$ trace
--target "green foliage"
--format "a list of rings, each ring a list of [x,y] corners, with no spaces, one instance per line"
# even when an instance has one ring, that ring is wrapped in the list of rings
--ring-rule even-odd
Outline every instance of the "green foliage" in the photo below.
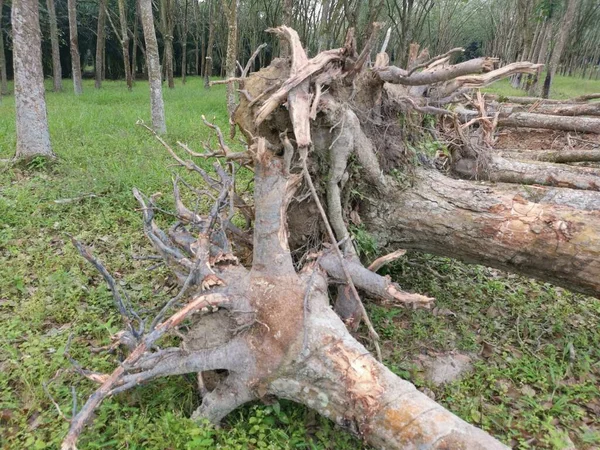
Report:
[[[551,98],[562,99],[567,99],[587,94],[595,93],[600,91],[600,80],[594,80],[575,78],[558,75],[556,75],[552,83]],[[482,90],[485,92],[501,95],[501,97],[516,96],[528,96],[526,91],[512,87],[508,78],[495,83],[490,86]],[[539,83],[542,83],[545,78],[545,72],[540,75]]]

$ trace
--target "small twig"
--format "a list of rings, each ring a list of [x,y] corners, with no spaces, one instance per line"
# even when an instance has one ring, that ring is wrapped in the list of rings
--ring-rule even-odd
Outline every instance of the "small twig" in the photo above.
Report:
[[[56,378],[56,374],[55,377],[47,383],[45,382],[42,383],[42,387],[46,395],[52,403],[57,411],[58,415],[63,419],[68,422],[70,422],[70,419],[65,416],[60,407],[51,394],[48,388],[48,384],[52,382],[53,379]],[[58,374],[60,372],[57,372],[57,376]]]
[[[378,258],[369,265],[368,269],[373,272],[376,272],[385,265],[386,265],[396,260],[406,254],[406,250],[400,249],[396,251],[383,256]]]
[[[126,292],[123,292],[123,297],[121,294],[113,277],[99,260],[93,256],[87,248],[72,236],[69,236],[73,244],[77,249],[81,256],[85,258],[89,262],[99,271],[108,285],[113,297],[115,305],[124,319],[128,328],[136,339],[140,337],[143,332],[143,321],[136,312],[132,309],[131,304]],[[137,321],[140,329],[136,330],[132,325],[132,321]]]
[[[60,204],[64,204],[78,201],[83,199],[90,198],[94,198],[99,197],[95,194],[91,193],[92,194],[86,194],[79,196],[71,198],[66,198],[54,200],[53,203]]]

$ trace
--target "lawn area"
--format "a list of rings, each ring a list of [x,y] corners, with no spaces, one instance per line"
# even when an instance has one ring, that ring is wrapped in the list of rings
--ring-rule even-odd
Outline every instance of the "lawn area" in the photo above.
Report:
[[[587,94],[597,93],[600,92],[600,80],[592,80],[556,75],[551,88],[550,97],[557,99],[568,99]],[[509,79],[504,79],[484,89],[485,92],[506,96],[527,96],[527,92],[523,90],[512,87]],[[540,80],[542,84],[546,73],[543,73]]]
[[[55,449],[69,428],[44,390],[44,385],[67,417],[71,416],[73,386],[80,407],[95,386],[73,370],[64,353],[69,336],[73,335],[70,353],[83,367],[100,372],[112,371],[121,355],[98,351],[121,326],[110,293],[97,272],[79,256],[69,240],[70,234],[92,248],[130,296],[139,311],[150,316],[176,289],[166,269],[146,270],[153,263],[133,257],[152,253],[143,233],[141,215],[131,193],[133,186],[148,194],[162,192],[161,206],[170,211],[172,160],[149,133],[135,124],[138,119],[150,120],[148,83],[138,82],[130,94],[123,82],[107,82],[99,92],[86,80],[82,97],[69,93],[47,93],[51,139],[59,162],[48,165],[35,159],[29,168],[0,169],[0,449]],[[403,287],[437,298],[436,311],[399,309],[375,303],[367,306],[382,340],[385,362],[394,372],[412,381],[460,416],[517,448],[563,449],[573,442],[580,449],[600,447],[600,301],[548,285],[478,266],[468,266],[449,259],[410,252],[387,270]],[[83,433],[80,449],[356,449],[364,448],[363,443],[309,410],[286,402],[249,405],[233,413],[219,429],[187,419],[200,402],[194,375],[159,380],[104,401],[92,426]],[[164,91],[169,142],[184,141],[197,150],[209,134],[201,119],[202,113],[227,130],[224,86],[205,91],[200,79],[191,77],[186,85]],[[438,388],[425,379],[417,357],[456,350],[471,355],[475,369],[461,380]],[[14,100],[9,96],[0,102],[0,159],[12,157],[15,147]],[[382,251],[364,230],[355,230],[357,242],[368,260]],[[576,88],[560,88],[566,97],[600,90],[600,82],[584,88],[578,79]],[[190,174],[181,173],[188,181],[198,182]]]

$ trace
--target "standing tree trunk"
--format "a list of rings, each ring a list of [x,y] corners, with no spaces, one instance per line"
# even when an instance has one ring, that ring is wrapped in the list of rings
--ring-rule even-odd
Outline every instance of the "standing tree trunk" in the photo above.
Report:
[[[68,10],[69,27],[70,39],[70,50],[71,56],[72,76],[74,89],[74,93],[78,95],[82,94],[82,82],[81,65],[78,44],[77,19],[76,4],[76,0],[67,0]]]
[[[225,78],[234,78],[236,71],[237,43],[237,20],[238,0],[222,0],[223,9],[224,9],[227,21],[228,29],[227,48],[225,68]],[[227,83],[227,107],[230,119],[231,122],[236,106],[236,88],[234,83]]]
[[[47,0],[47,6],[49,17],[50,31],[52,54],[53,80],[54,91],[58,92],[62,91],[62,71],[60,59],[59,44],[57,21],[54,0]]]
[[[3,16],[2,14],[3,0],[0,0],[0,96],[7,95],[8,93],[8,88],[6,66],[6,62],[3,36],[4,32],[2,26],[2,22]]]
[[[162,94],[162,82],[160,66],[160,60],[152,10],[152,0],[139,0],[141,17],[146,47],[146,61],[150,90],[150,101],[152,121],[152,127],[157,133],[161,134],[166,133],[166,127],[164,106]]]
[[[15,85],[14,89],[16,113],[16,137],[17,144],[15,158],[28,160],[37,156],[54,158],[51,146],[48,126],[41,52],[41,35],[39,23],[39,6],[37,0],[13,0],[12,7],[13,51]]]
[[[121,32],[121,40],[123,56],[125,76],[128,90],[131,91],[132,89],[132,81],[130,60],[129,49],[129,44],[130,40],[127,25],[127,21],[125,7],[125,0],[118,0],[118,5],[120,22]]]
[[[100,89],[102,84],[104,69],[104,57],[105,35],[106,7],[106,0],[99,0],[98,18],[97,27],[96,57],[95,60],[95,88]]]
[[[561,22],[558,37],[552,52],[552,55],[546,69],[547,72],[543,87],[542,94],[542,98],[549,98],[552,81],[556,73],[563,51],[566,42],[574,19],[579,0],[566,0],[566,10]]]
[[[185,2],[183,22],[182,51],[182,65],[181,69],[182,77],[182,84],[185,84],[186,80],[187,66],[187,48],[188,26],[187,16],[188,14],[188,1],[184,0]]]
[[[163,36],[164,46],[164,69],[169,88],[174,88],[173,67],[173,30],[174,26],[173,9],[173,0],[161,0],[161,32]]]
[[[204,85],[205,89],[210,89],[210,78],[212,74],[213,61],[212,60],[215,30],[214,23],[216,15],[217,0],[209,0],[208,9],[209,7],[209,21],[208,40],[206,50],[206,55],[204,63]]]
[[[136,0],[136,6],[134,16],[133,39],[132,53],[131,64],[131,74],[132,82],[134,82],[136,78],[137,66],[137,52],[138,48],[137,44],[138,40],[138,32],[139,12],[138,1]]]
[[[293,0],[284,0],[283,9],[282,25],[292,27],[292,18]],[[280,43],[280,57],[284,58],[289,57],[290,53],[290,49],[289,44],[286,40]]]

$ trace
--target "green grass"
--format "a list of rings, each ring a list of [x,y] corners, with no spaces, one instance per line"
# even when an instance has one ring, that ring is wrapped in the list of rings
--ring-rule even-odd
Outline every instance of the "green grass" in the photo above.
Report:
[[[559,99],[567,99],[576,97],[582,95],[596,93],[600,92],[600,80],[591,80],[557,75],[553,81],[550,93],[550,98]],[[528,96],[526,91],[512,87],[509,79],[504,79],[484,89],[485,92],[505,96]],[[540,83],[543,84],[545,73],[540,76]]]
[[[100,92],[86,81],[83,95],[75,98],[71,92],[47,94],[51,137],[59,161],[49,166],[0,170],[0,429],[1,449],[57,448],[68,427],[43,391],[42,383],[51,381],[48,389],[67,416],[71,411],[71,385],[76,388],[79,406],[93,390],[93,384],[72,372],[63,352],[69,335],[73,334],[71,353],[86,369],[111,371],[121,355],[90,351],[110,343],[109,337],[121,328],[110,294],[97,273],[78,255],[67,237],[70,233],[92,248],[131,296],[133,303],[148,311],[166,300],[174,286],[166,270],[146,271],[147,263],[131,257],[152,252],[142,233],[142,223],[130,190],[135,186],[147,193],[164,192],[163,207],[170,208],[172,160],[154,139],[134,122],[149,119],[148,84],[139,82],[129,94],[123,82],[107,82]],[[600,302],[546,285],[445,259],[410,253],[388,271],[402,286],[438,298],[436,313],[400,309],[373,303],[368,307],[383,341],[387,364],[398,374],[434,391],[439,401],[469,421],[522,448],[563,448],[567,432],[580,449],[600,447]],[[360,449],[363,444],[304,408],[283,401],[270,406],[249,405],[232,414],[221,428],[198,426],[187,418],[199,402],[193,375],[162,379],[105,401],[99,409],[94,424],[84,433],[80,448],[140,449],[261,448]],[[209,136],[199,117],[204,114],[226,129],[227,123],[223,87],[205,91],[199,78],[190,78],[187,85],[165,90],[168,142],[185,141],[194,149]],[[421,353],[456,349],[482,355],[472,374],[442,389],[428,385],[414,360]],[[14,106],[12,96],[0,102],[0,160],[14,154]],[[354,230],[367,258],[375,258],[377,244],[363,228]],[[58,200],[87,194],[97,195],[66,203],[54,203]]]

